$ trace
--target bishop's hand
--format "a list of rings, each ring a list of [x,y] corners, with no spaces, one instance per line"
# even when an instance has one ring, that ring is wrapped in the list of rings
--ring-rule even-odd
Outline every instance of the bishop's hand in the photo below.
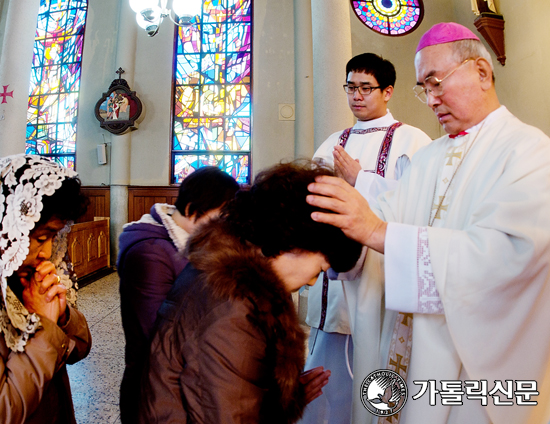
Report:
[[[307,196],[306,200],[311,205],[334,212],[313,212],[311,216],[314,221],[330,224],[342,229],[346,236],[359,242],[366,246],[384,254],[384,246],[387,223],[378,218],[370,208],[368,203],[365,199],[356,189],[340,178],[329,176],[321,176],[316,178],[315,183],[309,184],[308,189],[312,194]]]

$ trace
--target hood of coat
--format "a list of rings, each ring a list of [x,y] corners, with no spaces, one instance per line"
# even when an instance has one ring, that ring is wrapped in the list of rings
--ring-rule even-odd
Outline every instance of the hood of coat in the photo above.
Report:
[[[232,299],[250,299],[259,317],[258,321],[267,337],[269,343],[274,344],[276,353],[274,375],[280,399],[273,399],[291,423],[296,421],[301,415],[305,406],[304,390],[298,380],[305,363],[305,335],[299,324],[291,294],[287,292],[282,282],[275,274],[267,258],[263,256],[259,249],[249,243],[230,234],[228,226],[219,218],[206,224],[190,238],[187,247],[187,256],[194,267],[202,272],[207,286],[211,289],[212,295]]]
[[[150,210],[150,214],[145,214],[139,220],[124,225],[123,230],[119,238],[119,257],[117,261],[117,267],[123,259],[125,252],[135,244],[148,239],[164,239],[169,238],[180,253],[184,252],[189,235],[185,230],[177,225],[173,219],[172,215],[176,209],[175,206],[166,204],[154,204]]]

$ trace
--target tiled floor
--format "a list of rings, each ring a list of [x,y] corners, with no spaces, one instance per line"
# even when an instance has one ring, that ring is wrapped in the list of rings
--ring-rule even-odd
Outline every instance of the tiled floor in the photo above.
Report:
[[[121,323],[119,295],[118,290],[119,282],[117,273],[113,273],[80,289],[78,301],[79,310],[83,312],[87,319],[92,335],[92,348],[88,357],[76,364],[68,366],[76,417],[78,424],[120,424],[119,404],[119,388],[124,366],[124,337]]]

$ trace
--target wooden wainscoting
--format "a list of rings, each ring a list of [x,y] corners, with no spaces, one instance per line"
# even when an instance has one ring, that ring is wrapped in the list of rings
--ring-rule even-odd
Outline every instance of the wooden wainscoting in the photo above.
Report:
[[[77,221],[68,236],[68,243],[69,253],[78,277],[81,278],[91,273],[110,266],[110,236],[109,229],[110,207],[110,186],[89,186],[82,187],[82,191],[90,198],[90,204],[86,214]],[[128,222],[139,220],[143,214],[149,213],[152,205],[156,203],[163,203],[174,204],[177,198],[179,187],[155,186],[129,186],[128,191]]]
[[[93,272],[110,266],[110,245],[109,218],[74,224],[68,236],[68,251],[76,273],[79,279]]]
[[[179,187],[175,186],[171,187],[132,186],[128,188],[128,221],[130,222],[138,220],[145,214],[149,213],[152,206],[156,203],[162,203],[175,204],[178,194]]]
[[[90,200],[90,204],[85,215],[78,219],[76,223],[88,222],[100,217],[110,217],[110,186],[88,186],[86,187],[82,187],[82,192],[87,195]]]

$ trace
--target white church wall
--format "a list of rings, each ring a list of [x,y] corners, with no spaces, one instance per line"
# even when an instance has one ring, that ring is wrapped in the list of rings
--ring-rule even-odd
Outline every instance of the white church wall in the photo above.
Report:
[[[279,120],[279,104],[295,103],[294,82],[294,33],[293,0],[254,0],[253,81],[252,165],[254,174],[266,167],[277,163],[284,159],[294,159],[294,121]]]
[[[550,2],[546,0],[496,0],[495,4],[498,12],[504,16],[505,24],[505,45],[506,61],[504,67],[496,60],[496,56],[485,41],[483,41],[492,55],[496,81],[495,85],[501,104],[505,105],[513,114],[523,121],[539,128],[550,136],[550,80],[548,76],[548,70],[550,66],[550,28],[546,22],[550,13]],[[458,22],[469,27],[474,33],[478,34],[473,22],[475,17],[470,10],[467,1],[454,0]]]
[[[117,165],[111,163],[110,146],[108,144],[108,164],[99,166],[97,159],[97,145],[111,141],[110,133],[100,128],[99,123],[94,115],[95,104],[108,89],[111,82],[118,75],[114,73],[118,68],[115,62],[117,31],[119,19],[119,3],[111,0],[96,0],[89,3],[87,17],[85,39],[82,60],[82,68],[77,127],[77,157],[76,166],[84,185],[106,185],[110,184],[111,167]]]
[[[169,21],[162,24],[158,35],[149,38],[145,32],[138,28],[136,48],[134,84],[133,90],[136,90],[144,106],[144,117],[137,131],[132,132],[131,149],[131,180],[130,185],[168,185],[170,180],[170,145],[171,123],[172,81],[174,27]]]

